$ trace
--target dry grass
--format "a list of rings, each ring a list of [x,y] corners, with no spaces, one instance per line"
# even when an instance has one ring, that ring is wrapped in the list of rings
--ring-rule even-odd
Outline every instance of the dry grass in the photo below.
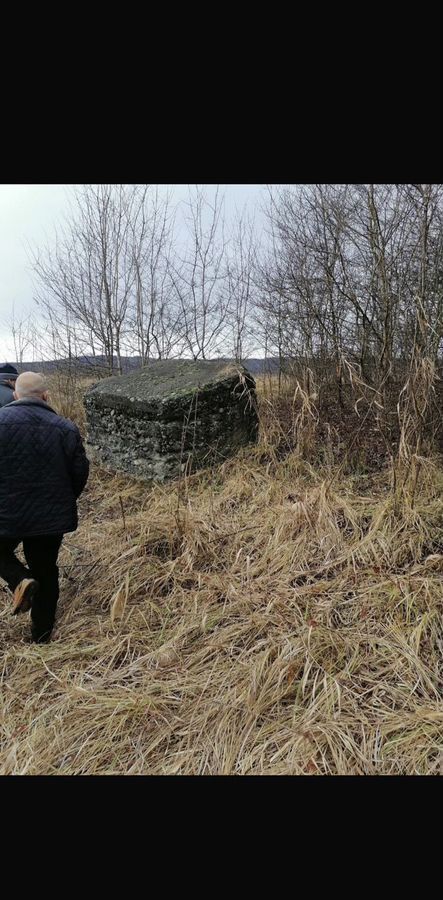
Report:
[[[389,492],[389,475],[331,478],[331,470],[309,467],[295,450],[281,459],[273,453],[268,431],[261,446],[246,450],[213,473],[207,471],[185,483],[153,488],[95,470],[82,502],[82,527],[66,539],[61,559],[63,576],[59,616],[52,644],[38,647],[24,643],[28,622],[10,617],[8,593],[2,594],[0,639],[1,723],[0,770],[4,774],[443,774],[442,633],[443,591],[443,472],[428,462],[412,507],[405,496],[400,512]]]
[[[85,434],[86,428],[86,422],[85,409],[83,403],[83,397],[85,392],[90,386],[98,381],[98,377],[84,376],[78,378],[61,372],[56,372],[48,377],[49,397],[49,403],[59,414],[75,421],[83,434]]]

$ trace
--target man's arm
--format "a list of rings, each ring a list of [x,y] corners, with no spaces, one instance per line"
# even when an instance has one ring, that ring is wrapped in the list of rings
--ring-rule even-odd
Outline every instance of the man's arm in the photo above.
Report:
[[[89,463],[80,433],[75,426],[75,431],[71,431],[69,435],[69,445],[70,451],[69,455],[70,463],[70,472],[75,496],[78,498],[82,492],[87,482],[89,473]]]

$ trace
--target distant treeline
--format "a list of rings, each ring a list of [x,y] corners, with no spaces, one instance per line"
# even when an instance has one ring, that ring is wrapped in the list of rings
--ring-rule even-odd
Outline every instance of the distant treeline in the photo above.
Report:
[[[78,358],[27,362],[13,363],[20,371],[37,371],[46,373],[59,372],[82,374],[91,374],[109,376],[109,360],[103,356],[88,357],[84,356]],[[282,361],[277,358],[263,359],[253,358],[242,361],[242,365],[254,375],[277,374],[282,366]],[[121,357],[122,374],[127,374],[142,367],[144,363],[140,356]],[[290,360],[283,361],[283,368],[289,371],[292,364]]]

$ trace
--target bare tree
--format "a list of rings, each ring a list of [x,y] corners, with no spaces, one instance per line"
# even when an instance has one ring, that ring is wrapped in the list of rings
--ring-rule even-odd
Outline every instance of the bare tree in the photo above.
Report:
[[[174,303],[171,288],[171,263],[174,216],[171,206],[171,196],[168,192],[165,197],[161,197],[157,186],[145,186],[142,199],[132,225],[134,266],[135,270],[135,288],[130,317],[131,335],[136,335],[136,349],[129,338],[129,346],[131,350],[137,349],[143,365],[152,358],[166,358],[172,354],[182,338],[181,311],[177,303]]]
[[[136,220],[144,201],[144,192],[139,185],[86,185],[76,194],[67,223],[56,234],[55,248],[47,247],[44,253],[33,253],[33,263],[38,285],[37,300],[44,309],[51,310],[53,321],[58,319],[62,328],[67,316],[77,324],[77,337],[93,354],[97,351],[104,355],[110,374],[114,371],[116,358],[118,371],[122,372],[122,347],[130,300],[134,293],[136,270],[134,256],[132,223]]]
[[[229,331],[227,338],[227,348],[228,354],[233,356],[236,361],[240,362],[247,356],[249,348],[253,347],[256,342],[251,320],[256,290],[255,274],[257,263],[257,240],[254,228],[254,222],[244,214],[237,215],[232,227],[232,238],[228,251],[226,275],[227,282],[228,300],[227,324]]]
[[[406,319],[414,305],[417,281],[417,262],[420,244],[418,233],[417,187],[406,185],[308,185],[285,187],[272,196],[268,211],[272,229],[273,252],[267,261],[266,275],[269,286],[274,283],[292,305],[301,339],[314,329],[315,337],[312,342],[316,349],[325,348],[327,354],[342,349],[356,354],[364,364],[370,363],[380,382],[386,379],[406,330]],[[428,240],[428,276],[432,257],[434,268],[432,301],[434,313],[438,311],[438,270],[436,266],[438,237],[438,210],[441,206],[441,187],[433,186],[433,251],[429,253],[431,233]],[[431,300],[429,276],[425,294],[428,307]]]
[[[14,360],[20,367],[25,362],[31,362],[35,352],[37,341],[37,328],[34,316],[30,313],[25,313],[21,315],[17,315],[13,304],[11,318],[9,324],[8,322],[12,338],[14,353]]]
[[[177,253],[171,268],[171,281],[175,299],[181,311],[184,349],[196,359],[206,359],[209,354],[218,352],[225,336],[224,332],[228,311],[228,294],[226,288],[226,242],[224,232],[223,201],[218,185],[213,200],[209,199],[202,188],[196,184],[193,191],[189,190],[189,199],[185,206],[185,217],[186,243],[184,255]]]

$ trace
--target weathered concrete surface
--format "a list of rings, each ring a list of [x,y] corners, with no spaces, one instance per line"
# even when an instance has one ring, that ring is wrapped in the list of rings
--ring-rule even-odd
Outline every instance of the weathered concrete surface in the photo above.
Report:
[[[111,469],[158,481],[164,481],[190,471],[221,462],[236,452],[238,448],[257,439],[258,425],[254,379],[243,367],[223,361],[200,361],[179,360],[154,362],[133,374],[108,378],[89,389],[85,397],[88,432],[89,455]]]

